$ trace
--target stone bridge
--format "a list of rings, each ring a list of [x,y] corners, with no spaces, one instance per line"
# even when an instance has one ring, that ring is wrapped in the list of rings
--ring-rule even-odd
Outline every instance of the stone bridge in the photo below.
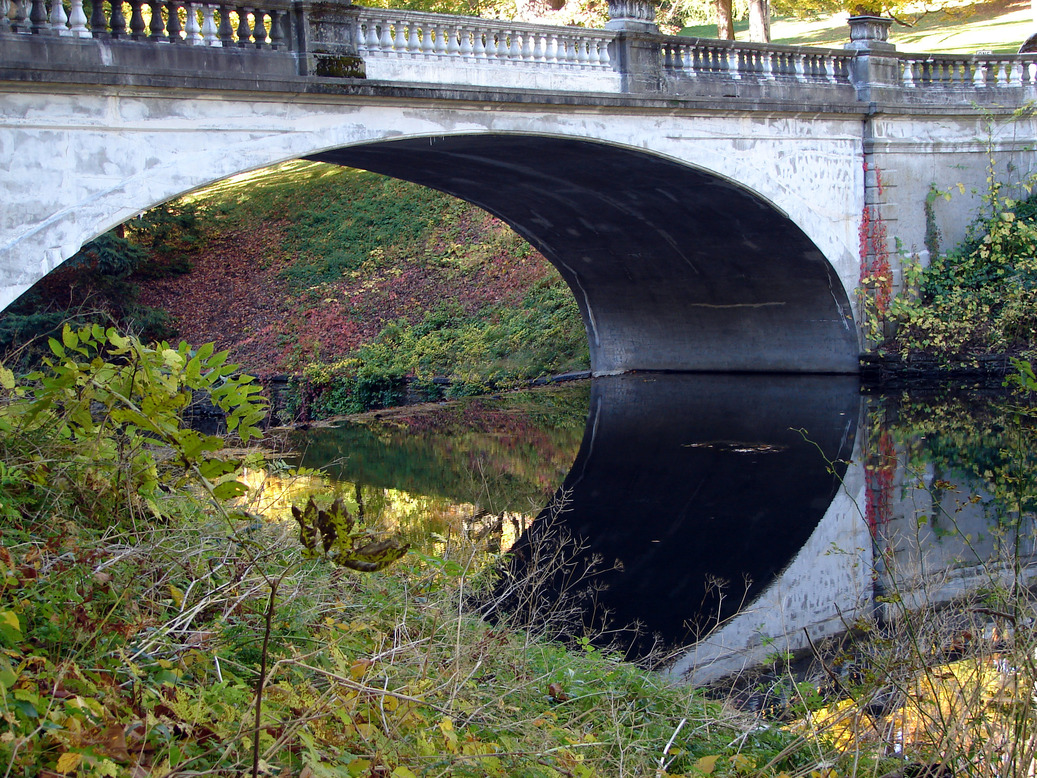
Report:
[[[156,204],[235,174],[302,157],[373,170],[446,191],[500,216],[559,268],[581,307],[597,375],[635,370],[855,372],[861,339],[857,295],[863,279],[872,286],[897,282],[897,245],[925,259],[938,229],[946,246],[961,237],[991,174],[1017,180],[1033,168],[1037,123],[1024,109],[1037,95],[1037,64],[1026,56],[904,55],[887,42],[888,19],[852,19],[845,49],[761,45],[661,35],[650,6],[638,0],[613,0],[605,29],[565,28],[296,0],[211,3],[131,0],[128,20],[121,5],[94,0],[87,19],[82,0],[0,0],[0,308],[94,237]],[[925,211],[929,191],[959,188],[966,192]]]

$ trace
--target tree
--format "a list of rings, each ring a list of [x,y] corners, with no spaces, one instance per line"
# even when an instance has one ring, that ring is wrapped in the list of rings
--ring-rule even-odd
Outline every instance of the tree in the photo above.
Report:
[[[732,0],[714,0],[714,5],[715,17],[718,33],[718,39],[735,40],[734,32]]]
[[[750,0],[749,5],[749,26],[750,40],[756,42],[763,42],[765,43],[770,41],[770,0]]]

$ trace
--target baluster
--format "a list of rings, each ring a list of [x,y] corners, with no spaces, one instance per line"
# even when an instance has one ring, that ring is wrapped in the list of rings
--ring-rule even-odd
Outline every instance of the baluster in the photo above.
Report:
[[[793,56],[793,61],[795,77],[799,82],[805,80],[805,56],[801,53],[795,53]]]
[[[428,53],[440,57],[445,55],[447,43],[446,39],[447,35],[446,29],[447,25],[440,23],[436,23],[431,27],[434,34],[434,40],[427,41],[428,47]]]
[[[589,59],[586,48],[586,43],[582,37],[578,37],[575,39],[576,51],[576,61],[578,66],[583,67],[587,65]]]
[[[286,48],[286,37],[284,33],[282,13],[279,9],[275,8],[270,10],[269,15],[270,20],[269,37],[269,44],[271,49],[278,50]],[[362,37],[358,32],[358,38],[360,36],[362,44]]]
[[[29,22],[29,16],[32,10],[32,4],[31,0],[10,0],[11,4],[10,15],[10,28],[16,32],[31,32],[31,26]]]
[[[413,56],[419,55],[421,48],[421,43],[419,37],[418,21],[412,19],[408,24],[408,33],[406,37],[406,47],[408,52]]]
[[[601,66],[601,49],[603,48],[602,43],[599,39],[590,39],[588,42],[588,57],[590,66],[596,68]]]
[[[527,31],[522,33],[521,49],[519,56],[524,61],[530,61],[533,57],[533,48],[531,38],[531,34]]]
[[[107,31],[107,20],[104,13],[104,6],[102,0],[93,0],[92,5],[91,16],[89,21],[90,33],[93,37],[102,37],[106,35]]]
[[[459,55],[466,61],[472,61],[474,51],[472,39],[472,32],[469,28],[458,25],[453,29],[459,41]]]
[[[183,41],[181,34],[183,30],[181,26],[178,5],[184,0],[167,0],[166,4],[167,12],[167,23],[166,25],[168,40],[174,43],[179,43]],[[185,7],[185,22],[190,10]]]
[[[457,24],[446,26],[446,55],[450,57],[457,57],[462,55],[464,46],[468,45],[467,40],[468,35],[466,30],[464,30]]]
[[[379,38],[377,25],[374,20],[369,20],[366,25],[366,33],[365,48],[370,52],[377,52],[380,48]]]
[[[31,0],[11,0],[13,5],[12,12],[12,27],[16,32],[23,33],[27,33],[31,32],[31,26],[30,17],[32,8],[32,4]]]
[[[775,65],[774,61],[775,53],[770,51],[763,51],[761,54],[760,64],[761,70],[761,76],[764,80],[775,81]]]
[[[382,19],[380,34],[378,41],[379,49],[384,53],[390,53],[393,49],[394,44],[391,34],[391,21],[387,19]]]
[[[219,38],[219,31],[215,19],[215,14],[216,6],[207,2],[202,7],[202,16],[201,33],[204,45],[212,47],[221,47],[222,43]]]
[[[497,43],[495,55],[496,59],[501,60],[507,60],[509,51],[508,38],[509,31],[501,30],[497,32]]]
[[[983,61],[978,61],[974,63],[972,74],[972,87],[979,88],[986,86],[987,74],[987,63]]]
[[[83,6],[83,0],[71,0],[70,11],[68,17],[68,24],[69,30],[66,34],[76,37],[90,37],[90,32],[87,26],[87,18]]]
[[[474,55],[477,60],[484,60],[487,56],[487,50],[494,45],[492,33],[482,31],[477,28],[473,31]]]
[[[557,33],[548,33],[546,36],[545,43],[544,58],[547,63],[558,63],[558,37]]]
[[[111,38],[115,39],[124,38],[127,36],[127,22],[123,10],[123,3],[119,0],[113,0],[110,4],[111,10],[109,23],[110,23]]]
[[[609,41],[605,39],[599,40],[599,61],[601,66],[605,68],[611,67],[611,57],[609,51]],[[683,58],[683,48],[681,48],[681,55]]]
[[[543,33],[537,32],[531,32],[530,35],[532,39],[530,45],[530,55],[534,62],[543,62],[543,53],[548,47],[548,41]]]
[[[912,88],[915,86],[914,67],[914,62],[910,60],[905,60],[901,63],[903,67],[901,76],[902,80],[902,83],[905,88]]]
[[[435,39],[441,38],[443,34],[443,27],[442,23],[426,21],[423,27],[420,43],[420,49],[421,55],[425,58],[430,58],[434,51]]]
[[[243,48],[249,44],[251,36],[251,31],[249,21],[249,9],[242,6],[237,6],[238,24],[236,32],[237,38],[237,43],[238,47]]]
[[[196,45],[204,43],[204,41],[198,19],[198,9],[193,0],[186,0],[184,7],[185,11],[184,40],[187,44]]]
[[[62,36],[67,36],[71,35],[71,31],[67,27],[68,18],[63,6],[62,0],[52,0],[49,18],[50,31],[55,34]]]
[[[48,14],[45,0],[32,0],[32,5],[30,15],[31,31],[35,34],[42,34],[48,31]]]
[[[131,8],[131,17],[129,22],[130,36],[133,40],[143,40],[145,37],[146,25],[142,13],[143,0],[129,0]]]
[[[267,31],[264,19],[265,13],[262,9],[257,9],[254,13],[254,17],[255,23],[253,29],[253,37],[256,49],[262,49],[267,47]]]
[[[229,47],[233,45],[234,41],[234,31],[231,21],[229,7],[224,3],[220,3],[218,7],[220,14],[220,18],[218,30],[218,36],[220,40],[220,46],[225,47]]]
[[[736,50],[730,47],[725,53],[725,65],[728,76],[733,80],[737,80],[741,78],[738,67],[738,55]]]
[[[148,37],[151,41],[156,42],[164,39],[165,26],[163,22],[161,0],[147,0],[151,10],[149,28],[150,33]]]
[[[1009,83],[1013,86],[1021,86],[1023,82],[1022,77],[1022,68],[1021,63],[1017,61],[1010,62]]]
[[[1008,62],[1002,60],[997,63],[997,76],[996,80],[997,86],[1002,87],[1007,85],[1009,80],[1008,71]]]
[[[520,32],[513,30],[509,30],[510,40],[511,44],[507,52],[507,58],[511,60],[518,61],[522,59],[522,38],[524,37]]]

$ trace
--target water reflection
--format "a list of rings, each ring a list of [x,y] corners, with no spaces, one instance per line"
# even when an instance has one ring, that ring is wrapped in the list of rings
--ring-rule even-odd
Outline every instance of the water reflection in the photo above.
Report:
[[[564,484],[565,508],[556,522],[536,521],[515,548],[515,576],[527,574],[533,548],[559,527],[608,569],[595,577],[601,586],[589,631],[600,630],[603,609],[612,627],[639,622],[640,633],[621,635],[622,646],[634,657],[659,646],[691,643],[753,601],[786,568],[820,523],[840,486],[852,450],[859,411],[858,386],[855,378],[691,375],[628,375],[596,379],[591,390],[591,408],[580,452]]]

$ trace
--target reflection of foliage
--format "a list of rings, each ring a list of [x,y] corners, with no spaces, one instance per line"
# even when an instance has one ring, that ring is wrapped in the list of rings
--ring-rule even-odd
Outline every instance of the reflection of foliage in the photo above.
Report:
[[[1037,470],[1037,417],[1006,401],[966,395],[934,396],[906,395],[898,401],[896,414],[891,414],[889,433],[908,453],[910,467],[929,465],[948,476],[959,475],[971,481],[993,497],[992,507],[1000,520],[1014,514],[1037,511],[1037,483],[1032,476]]]
[[[312,559],[323,555],[339,566],[363,572],[375,572],[383,569],[403,556],[410,547],[394,538],[378,540],[358,529],[356,519],[339,498],[326,509],[320,509],[312,497],[302,509],[292,505],[292,515],[300,526],[300,540],[304,548],[303,556]]]
[[[589,386],[582,383],[503,395],[498,399],[478,398],[424,409],[408,408],[377,418],[366,417],[341,423],[338,427],[310,430],[299,448],[304,451],[304,463],[336,463],[326,469],[336,478],[383,488],[397,488],[413,494],[442,495],[463,503],[484,503],[487,483],[491,481],[497,504],[486,507],[494,512],[509,511],[527,512],[533,505],[539,507],[564,479],[579,447],[586,418]]]

